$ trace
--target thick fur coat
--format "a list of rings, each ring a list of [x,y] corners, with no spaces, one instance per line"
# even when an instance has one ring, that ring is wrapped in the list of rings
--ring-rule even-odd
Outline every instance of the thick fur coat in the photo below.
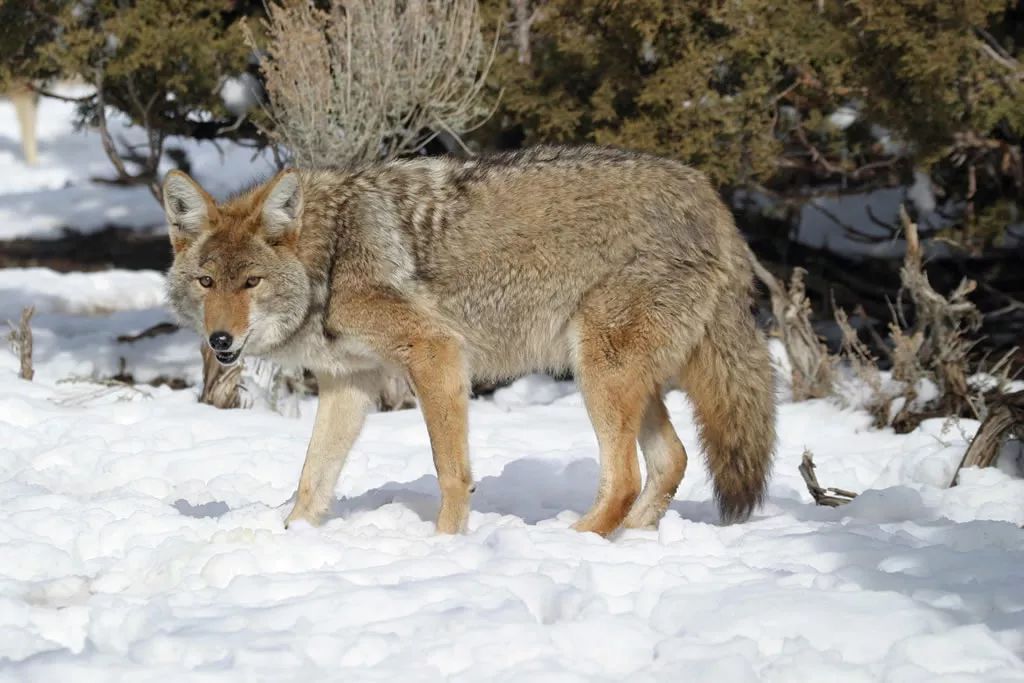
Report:
[[[175,258],[169,277],[170,299],[181,317],[202,332],[224,363],[252,354],[311,369],[321,384],[320,408],[290,519],[318,521],[327,510],[341,466],[385,374],[408,373],[428,426],[442,497],[438,528],[449,533],[465,528],[472,486],[467,441],[467,404],[470,381],[500,379],[537,371],[571,370],[578,380],[600,449],[601,479],[595,504],[576,528],[607,534],[621,525],[646,526],[658,522],[686,470],[686,453],[669,420],[661,395],[673,385],[687,391],[693,402],[723,519],[744,519],[763,497],[775,443],[773,378],[766,343],[750,313],[752,277],[744,243],[727,208],[702,173],[668,159],[599,147],[543,147],[472,160],[429,158],[382,163],[349,170],[291,170],[220,205],[183,173],[171,173],[163,193]],[[637,442],[649,473],[642,491]]]

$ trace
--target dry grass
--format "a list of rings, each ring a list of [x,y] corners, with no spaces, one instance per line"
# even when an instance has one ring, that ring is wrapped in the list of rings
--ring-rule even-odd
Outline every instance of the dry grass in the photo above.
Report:
[[[971,383],[970,378],[978,366],[969,359],[982,318],[980,312],[969,297],[977,285],[966,278],[947,296],[938,293],[931,285],[924,267],[923,250],[916,225],[902,207],[900,214],[906,240],[906,252],[901,270],[901,288],[897,304],[908,298],[913,308],[913,323],[908,323],[901,305],[894,306],[886,347],[891,365],[891,383],[883,382],[875,358],[849,323],[846,312],[836,309],[835,317],[843,336],[841,356],[870,393],[865,406],[873,416],[875,427],[891,426],[898,432],[909,432],[925,418],[942,416],[984,419],[988,404],[1005,393],[1010,379],[1007,358],[995,364],[991,372],[995,379],[994,386],[982,387]],[[938,391],[935,398],[922,403],[918,388],[927,383],[933,384]],[[900,408],[893,414],[893,405]]]
[[[261,65],[269,98],[268,112],[275,125],[268,133],[296,165],[348,164],[369,159],[389,158],[419,149],[433,136],[444,132],[454,137],[484,122],[491,112],[483,103],[484,82],[494,54],[484,43],[476,0],[334,0],[326,11],[317,8],[310,2],[268,3],[268,19],[263,23],[267,39]],[[255,46],[255,35],[247,29],[248,40]]]
[[[830,356],[826,347],[814,331],[811,322],[812,309],[806,294],[803,278],[806,272],[800,268],[794,269],[788,286],[781,282],[759,262],[748,248],[748,254],[757,277],[769,290],[773,315],[792,367],[791,379],[793,399],[797,401],[828,396],[833,392],[833,379],[834,359]]]

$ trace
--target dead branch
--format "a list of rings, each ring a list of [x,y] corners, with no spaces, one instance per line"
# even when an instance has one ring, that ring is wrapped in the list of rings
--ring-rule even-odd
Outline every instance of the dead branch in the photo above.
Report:
[[[993,404],[953,475],[949,487],[957,486],[960,471],[965,467],[990,467],[996,462],[1004,442],[1014,434],[1018,439],[1024,437],[1024,391],[1019,391],[993,399]]]
[[[966,335],[978,330],[982,323],[982,316],[976,306],[967,298],[976,288],[976,282],[965,278],[948,297],[941,296],[931,285],[923,266],[923,253],[916,224],[911,221],[904,206],[900,206],[900,219],[905,233],[906,253],[900,275],[903,289],[908,293],[915,306],[915,324],[910,332],[916,352],[915,356],[922,367],[933,373],[941,394],[956,414],[969,403],[968,368],[968,354],[972,346]]]
[[[23,308],[18,326],[11,322],[8,323],[11,329],[8,337],[12,350],[19,358],[20,364],[19,377],[30,381],[34,378],[33,355],[33,337],[30,323],[35,311],[34,306]]]
[[[529,6],[531,0],[512,0],[514,15],[515,40],[518,56],[518,60],[520,64],[528,65],[532,62],[531,29],[534,23],[542,17],[542,10],[538,7],[531,12]]]
[[[169,322],[161,322],[146,329],[136,334],[119,335],[115,340],[119,343],[133,343],[143,339],[169,334],[177,332],[180,328],[177,324]]]
[[[241,404],[239,389],[239,385],[241,377],[242,363],[239,362],[231,366],[224,366],[217,362],[212,350],[204,343],[201,348],[203,359],[203,387],[198,401],[220,408],[238,408]]]
[[[810,451],[805,449],[801,463],[798,469],[809,492],[817,505],[835,507],[848,503],[858,495],[857,493],[831,487],[827,488],[820,486],[815,473],[815,466],[813,462],[813,457]]]
[[[159,162],[162,155],[165,134],[154,129],[150,124],[150,112],[156,101],[157,93],[153,94],[147,106],[143,106],[141,102],[136,98],[134,103],[146,129],[148,151],[144,162],[138,158],[130,159],[142,166],[142,170],[136,174],[131,173],[124,162],[131,154],[120,151],[112,137],[107,116],[104,86],[104,73],[102,65],[95,69],[97,127],[104,151],[117,172],[117,182],[127,184],[145,184],[158,203],[162,202],[161,188],[157,176]]]
[[[54,400],[58,405],[69,406],[81,406],[108,396],[118,396],[119,400],[129,400],[135,396],[150,400],[154,396],[149,392],[138,387],[134,382],[114,377],[105,378],[92,376],[87,377],[79,376],[74,376],[58,380],[58,384],[79,384],[94,385],[94,387],[82,393]]]
[[[893,398],[884,391],[881,373],[878,368],[878,361],[850,323],[848,316],[844,310],[836,305],[833,298],[834,317],[842,335],[840,356],[848,362],[856,377],[862,381],[870,393],[866,408],[872,416],[874,428],[882,428],[888,424],[890,408]]]
[[[831,394],[833,378],[833,363],[825,346],[814,331],[811,322],[811,307],[805,293],[803,278],[805,271],[800,268],[794,269],[788,288],[771,274],[759,261],[748,246],[748,255],[757,278],[769,289],[773,314],[792,367],[792,384],[794,401],[823,397]]]

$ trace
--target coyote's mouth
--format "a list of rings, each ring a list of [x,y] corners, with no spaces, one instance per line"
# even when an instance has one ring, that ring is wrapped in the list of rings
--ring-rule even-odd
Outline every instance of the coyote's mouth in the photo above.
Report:
[[[241,348],[240,350],[229,352],[218,352],[214,354],[219,363],[226,366],[234,364],[238,359],[241,353]]]
[[[235,350],[223,351],[214,351],[215,358],[221,365],[228,366],[235,364],[241,355],[243,350],[245,347],[249,337],[248,333]]]

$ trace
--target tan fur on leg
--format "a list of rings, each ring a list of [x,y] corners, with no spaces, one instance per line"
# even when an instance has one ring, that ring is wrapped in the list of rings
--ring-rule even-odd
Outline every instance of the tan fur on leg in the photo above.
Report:
[[[359,294],[349,293],[345,300],[337,302],[331,315],[350,329],[358,329],[383,357],[405,368],[413,385],[427,426],[441,493],[441,505],[437,521],[438,532],[458,533],[464,530],[469,515],[472,481],[468,450],[468,413],[469,379],[458,339],[444,330],[437,320],[415,303],[385,290],[375,290]]]
[[[642,492],[623,523],[625,527],[640,528],[656,525],[672,499],[684,475],[687,464],[687,455],[684,447],[670,421],[668,413],[660,394],[656,394],[650,401],[645,412],[638,439],[647,467],[647,479]]]
[[[327,375],[318,375],[319,399],[314,429],[303,467],[294,507],[285,522],[286,529],[291,522],[301,519],[315,525],[319,524],[333,499],[334,488],[349,451],[361,429],[367,413],[371,410],[375,397],[373,393],[378,381],[375,373],[360,373],[340,378]]]
[[[581,381],[583,396],[599,443],[601,474],[598,495],[592,509],[574,525],[574,529],[606,535],[618,528],[640,491],[640,476],[636,445],[637,434],[641,418],[641,408],[646,402],[645,392],[637,391],[637,386],[624,377],[609,378],[598,375],[586,375]]]
[[[578,325],[577,362],[576,374],[599,445],[601,472],[598,494],[593,508],[573,526],[578,530],[595,532],[605,536],[618,528],[640,492],[640,475],[636,444],[644,410],[655,390],[643,366],[649,331],[640,319],[625,322],[609,320],[603,292],[592,292]]]
[[[437,520],[437,530],[442,533],[457,533],[464,531],[469,512],[472,481],[468,452],[468,401],[469,387],[458,347],[452,340],[433,339],[415,343],[411,348],[408,368],[427,426],[441,493],[441,505]]]

